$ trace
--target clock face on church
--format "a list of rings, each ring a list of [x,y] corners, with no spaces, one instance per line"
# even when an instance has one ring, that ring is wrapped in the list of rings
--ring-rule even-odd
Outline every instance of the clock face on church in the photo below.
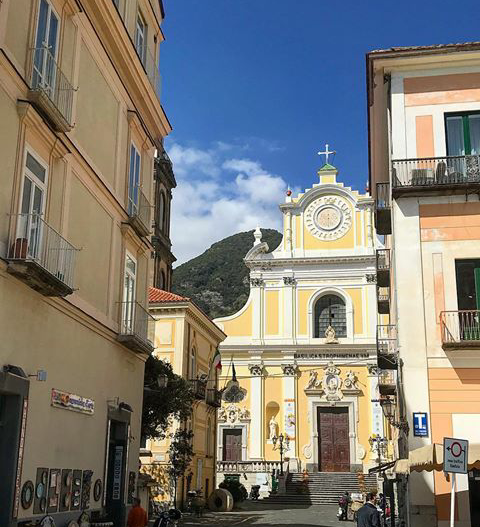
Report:
[[[352,214],[351,209],[345,200],[338,196],[330,196],[319,197],[308,205],[305,211],[305,223],[309,231],[317,238],[327,240],[334,240],[342,237],[348,232],[352,224]]]

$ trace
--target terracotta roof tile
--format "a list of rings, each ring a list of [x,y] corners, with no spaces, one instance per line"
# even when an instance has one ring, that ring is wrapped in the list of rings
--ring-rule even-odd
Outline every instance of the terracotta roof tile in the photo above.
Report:
[[[180,302],[190,301],[190,298],[186,297],[183,297],[179,295],[156,288],[150,286],[149,291],[149,303]]]

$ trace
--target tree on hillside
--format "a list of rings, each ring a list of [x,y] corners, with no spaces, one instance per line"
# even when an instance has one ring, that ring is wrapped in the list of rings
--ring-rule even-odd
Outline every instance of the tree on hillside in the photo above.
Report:
[[[151,355],[147,360],[145,365],[144,390],[144,395],[141,432],[144,439],[164,439],[168,428],[175,419],[182,421],[188,418],[191,414],[194,399],[194,395],[189,382],[173,372],[171,365]],[[166,375],[168,379],[167,388],[158,388],[157,380],[159,375]]]

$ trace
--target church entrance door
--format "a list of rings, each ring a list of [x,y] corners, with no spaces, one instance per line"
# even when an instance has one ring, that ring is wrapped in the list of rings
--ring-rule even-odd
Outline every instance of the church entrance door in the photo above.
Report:
[[[242,461],[242,429],[224,429],[223,434],[223,461]]]
[[[330,408],[318,407],[317,412],[318,436],[319,468],[319,472],[348,472],[350,468],[349,422],[348,408],[338,407]]]

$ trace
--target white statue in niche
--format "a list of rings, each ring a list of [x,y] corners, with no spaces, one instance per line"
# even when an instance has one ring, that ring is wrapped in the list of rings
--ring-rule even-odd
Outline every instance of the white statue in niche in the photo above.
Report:
[[[278,424],[277,423],[274,416],[272,416],[269,422],[269,440],[273,440],[273,437],[277,437]]]
[[[326,329],[325,333],[326,343],[329,344],[336,344],[338,343],[338,339],[336,337],[336,333],[334,328],[330,325]]]

